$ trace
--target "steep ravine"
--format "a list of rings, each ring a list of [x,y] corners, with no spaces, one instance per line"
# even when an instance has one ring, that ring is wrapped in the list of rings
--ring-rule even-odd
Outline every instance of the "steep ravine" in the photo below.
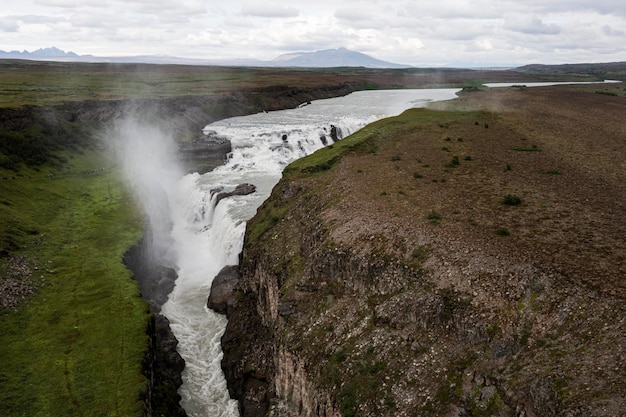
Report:
[[[626,407],[626,339],[623,224],[618,221],[624,206],[624,173],[619,168],[619,155],[624,155],[624,140],[615,132],[626,104],[623,99],[605,99],[591,93],[548,92],[507,91],[467,93],[458,103],[463,112],[411,111],[391,122],[381,121],[359,132],[360,144],[346,147],[338,158],[331,148],[293,164],[248,225],[236,284],[229,271],[231,290],[209,300],[210,305],[230,318],[222,341],[224,356],[222,363],[231,395],[239,401],[242,416],[505,416],[528,417],[567,416],[621,417]],[[614,150],[610,153],[593,153],[580,160],[572,144],[584,150],[587,143]],[[575,116],[591,107],[605,113],[602,121]],[[546,116],[565,113],[579,122],[574,127]],[[505,194],[521,196],[520,204],[507,205]],[[568,175],[546,174],[546,170],[559,168]],[[223,281],[219,275],[214,282],[215,294]],[[594,233],[590,240],[580,238],[586,233]],[[531,140],[524,150],[513,150]]]
[[[16,143],[20,140],[39,145],[35,147],[10,147],[11,142],[7,142],[1,151],[8,157],[2,161],[13,165],[21,163],[31,164],[52,163],[51,172],[55,169],[63,170],[63,159],[56,156],[59,150],[72,152],[86,148],[95,148],[106,151],[110,145],[105,133],[111,123],[129,113],[153,121],[169,131],[179,141],[190,142],[194,139],[202,136],[201,129],[210,122],[229,117],[293,107],[308,101],[344,95],[363,87],[359,82],[334,85],[325,85],[314,88],[294,88],[283,86],[223,93],[210,96],[192,96],[155,100],[119,100],[70,102],[56,106],[44,107],[30,106],[0,109],[0,133],[10,132]],[[174,285],[176,275],[173,270],[160,266],[159,260],[147,253],[146,239],[150,239],[148,231],[146,238],[126,253],[125,264],[135,272],[144,298],[155,315],[147,331],[150,339],[150,347],[144,362],[144,372],[150,382],[146,396],[146,416],[166,415],[171,416],[186,415],[179,403],[180,399],[177,390],[181,383],[180,373],[185,365],[176,351],[177,342],[170,329],[167,320],[158,313]],[[179,155],[187,170],[204,172],[222,163],[230,147],[225,144],[199,149],[186,145]]]
[[[182,383],[181,374],[185,364],[176,350],[177,341],[170,328],[168,320],[160,314],[160,308],[167,300],[168,295],[175,285],[176,275],[175,271],[160,264],[149,251],[147,242],[151,237],[148,229],[142,241],[128,251],[125,258],[126,265],[134,272],[144,298],[155,315],[147,332],[150,338],[150,349],[144,362],[144,372],[150,382],[146,399],[146,416],[166,415],[171,416],[186,416],[185,410],[179,404],[181,398],[177,391]],[[238,93],[208,98],[197,97],[166,100],[155,103],[139,103],[137,111],[143,111],[153,115],[167,115],[167,124],[178,138],[200,136],[201,129],[207,124],[218,119],[264,111],[294,107],[299,104],[312,100],[348,94],[358,87],[358,84],[345,84],[336,86],[323,86],[315,90],[283,87],[268,88],[260,91]],[[197,148],[187,146],[179,155],[187,170],[205,172],[222,163],[230,150],[230,146],[219,145]]]

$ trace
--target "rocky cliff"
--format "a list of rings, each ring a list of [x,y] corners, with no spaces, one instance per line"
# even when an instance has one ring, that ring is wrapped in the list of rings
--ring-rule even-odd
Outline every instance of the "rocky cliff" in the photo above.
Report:
[[[222,340],[225,355],[222,362],[231,395],[239,400],[242,416],[506,416],[529,417],[564,416],[622,416],[626,406],[626,299],[625,187],[623,119],[626,103],[623,97],[608,97],[572,88],[475,91],[440,110],[412,110],[395,119],[375,123],[350,137],[290,166],[270,197],[248,224],[236,285],[229,269],[230,296],[220,301],[230,320]]]

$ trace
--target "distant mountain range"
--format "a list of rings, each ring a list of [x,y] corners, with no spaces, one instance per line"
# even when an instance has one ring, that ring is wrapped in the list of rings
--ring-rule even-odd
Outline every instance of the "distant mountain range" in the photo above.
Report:
[[[273,60],[267,61],[247,59],[227,60],[194,59],[165,56],[102,57],[98,57],[91,55],[79,55],[73,52],[67,52],[55,47],[49,47],[30,52],[25,50],[8,52],[0,50],[0,59],[19,59],[65,61],[86,62],[144,63],[165,64],[212,65],[254,66],[269,67],[314,67],[318,68],[339,67],[395,68],[409,68],[410,66],[393,63],[377,59],[365,54],[343,48],[325,50],[313,52],[300,52],[281,55]]]
[[[25,59],[70,58],[80,58],[82,57],[73,52],[66,52],[58,48],[54,47],[50,47],[48,48],[43,48],[30,52],[25,50],[23,51],[13,51],[7,52],[0,50],[0,59]],[[89,57],[88,55],[83,57]]]

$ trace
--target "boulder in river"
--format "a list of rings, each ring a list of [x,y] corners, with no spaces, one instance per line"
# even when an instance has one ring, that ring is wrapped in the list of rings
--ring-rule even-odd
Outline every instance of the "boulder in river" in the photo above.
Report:
[[[239,281],[239,270],[237,266],[225,266],[213,280],[210,293],[207,304],[209,308],[221,314],[227,314],[227,311],[236,305],[236,300],[235,289]]]

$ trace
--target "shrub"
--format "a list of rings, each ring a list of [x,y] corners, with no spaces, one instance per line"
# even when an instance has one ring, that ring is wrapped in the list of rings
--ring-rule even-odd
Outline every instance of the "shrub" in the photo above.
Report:
[[[418,172],[413,172],[413,177],[417,179],[424,177],[421,175],[423,174],[421,174]]]
[[[505,227],[498,227],[496,230],[496,234],[499,236],[508,236],[510,235],[510,231]]]
[[[431,224],[435,225],[439,224],[442,218],[441,214],[433,210],[428,213],[427,218],[430,222]]]
[[[535,145],[530,146],[532,147],[520,147],[512,148],[512,150],[520,152],[538,152],[542,151]]]
[[[461,164],[460,163],[458,156],[454,156],[451,161],[451,162],[445,165],[446,168],[453,168]]]
[[[508,194],[504,196],[502,200],[502,204],[512,206],[516,206],[521,204],[522,202],[521,198],[518,196],[510,194]]]

